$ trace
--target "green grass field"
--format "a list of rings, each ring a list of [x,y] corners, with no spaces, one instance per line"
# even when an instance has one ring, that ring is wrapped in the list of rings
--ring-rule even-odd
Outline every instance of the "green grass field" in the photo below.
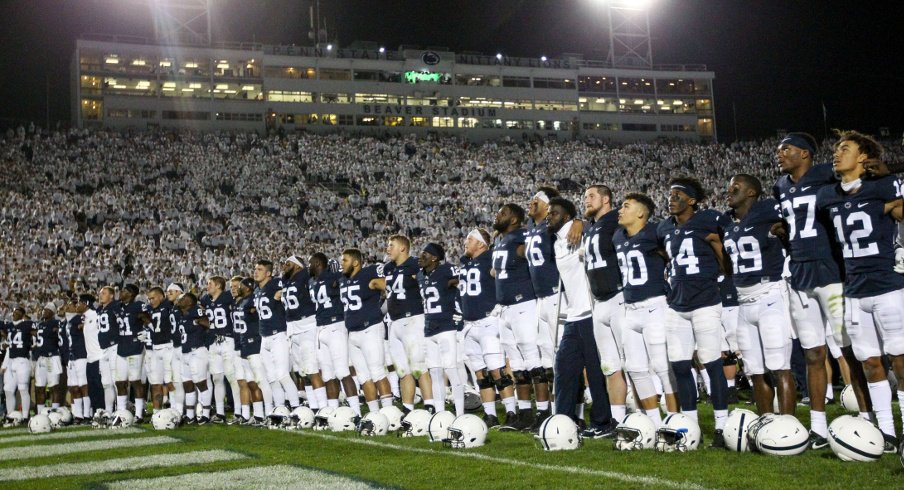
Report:
[[[353,433],[293,432],[217,425],[191,426],[161,433],[146,425],[140,430],[125,432],[76,428],[54,432],[55,439],[0,429],[0,486],[4,488],[102,488],[119,480],[132,480],[201,473],[191,480],[127,481],[124,487],[187,488],[202,486],[225,489],[230,483],[244,488],[255,487],[354,488],[369,486],[421,489],[454,488],[598,488],[611,485],[620,488],[743,488],[747,489],[802,488],[904,488],[904,471],[895,455],[886,455],[877,463],[843,463],[828,448],[789,458],[705,449],[683,454],[662,454],[649,451],[627,453],[614,451],[611,440],[588,440],[579,451],[544,453],[529,434],[490,432],[486,446],[471,450],[451,450],[424,438],[404,439],[393,436],[362,439]],[[712,432],[711,409],[701,405],[700,417],[706,436]],[[844,410],[832,404],[830,420]],[[228,470],[243,470],[227,474],[217,473]],[[236,475],[250,475],[246,482]]]

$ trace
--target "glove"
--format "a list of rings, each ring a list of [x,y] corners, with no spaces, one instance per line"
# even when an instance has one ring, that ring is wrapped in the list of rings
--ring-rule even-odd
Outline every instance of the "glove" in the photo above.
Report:
[[[500,317],[503,308],[502,305],[497,304],[491,312],[490,311],[490,316],[496,317]]]
[[[148,343],[150,340],[150,333],[146,330],[142,330],[142,331],[138,333],[136,337],[140,342],[144,343]]]
[[[904,248],[900,247],[895,249],[895,262],[894,271],[901,274],[904,274]]]

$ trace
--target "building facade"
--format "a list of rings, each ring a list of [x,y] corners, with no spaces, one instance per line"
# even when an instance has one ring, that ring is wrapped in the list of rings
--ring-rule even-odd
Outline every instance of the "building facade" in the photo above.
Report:
[[[582,55],[566,54],[557,59],[512,57],[406,48],[390,51],[375,47],[352,48],[225,44],[208,47],[153,45],[141,39],[88,37],[78,40],[71,68],[73,126],[146,129],[158,127],[182,127],[206,131],[225,130],[266,131],[272,129],[321,133],[340,131],[354,134],[419,133],[452,133],[478,141],[506,136],[569,139],[588,136],[623,142],[662,137],[712,141],[716,134],[713,88],[714,73],[699,65],[656,66],[652,69],[611,68],[606,62],[583,59]]]

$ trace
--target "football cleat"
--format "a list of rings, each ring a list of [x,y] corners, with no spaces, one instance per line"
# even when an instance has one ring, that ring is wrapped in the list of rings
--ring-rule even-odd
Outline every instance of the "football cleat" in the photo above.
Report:
[[[725,440],[724,433],[722,429],[716,429],[714,435],[713,440],[709,447],[713,449],[727,449],[726,441]]]
[[[534,433],[538,433],[539,428],[540,428],[545,420],[550,417],[551,414],[549,410],[545,410],[543,411],[537,411],[535,420],[533,424],[525,430]]]
[[[211,420],[210,418],[202,415],[202,416],[197,419],[197,423],[199,426],[204,425],[212,421]]]
[[[518,418],[518,414],[515,412],[507,412],[504,423],[499,423],[498,430],[502,432],[508,432],[517,431]]]
[[[885,444],[884,453],[889,454],[896,454],[898,451],[898,446],[899,442],[898,439],[894,436],[883,433],[883,436]]]
[[[496,415],[485,414],[483,418],[489,429],[498,428],[500,425],[498,418]]]
[[[211,422],[215,424],[224,424],[226,423],[226,419],[224,415],[216,414],[211,417]]]
[[[828,446],[829,444],[828,440],[824,437],[810,430],[809,439],[809,448],[816,450],[824,448]]]

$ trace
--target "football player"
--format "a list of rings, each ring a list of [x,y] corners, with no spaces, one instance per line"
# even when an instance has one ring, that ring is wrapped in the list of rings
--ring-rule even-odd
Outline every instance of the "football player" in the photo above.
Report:
[[[724,221],[723,215],[714,210],[698,210],[706,195],[699,181],[690,177],[676,177],[669,181],[668,217],[659,224],[657,234],[670,259],[670,288],[665,322],[667,337],[668,355],[676,379],[679,402],[683,413],[696,420],[697,416],[696,404],[697,400],[696,385],[691,371],[695,347],[698,360],[703,364],[710,378],[715,424],[713,447],[725,448],[722,432],[727,418],[727,384],[723,370],[722,355],[723,332],[721,322],[721,297],[717,280],[723,267],[723,259],[720,228]]]
[[[904,398],[904,277],[894,271],[895,259],[894,245],[897,235],[897,224],[904,216],[900,181],[894,176],[887,176],[874,180],[860,180],[864,173],[864,160],[881,158],[882,148],[873,138],[854,131],[839,132],[833,159],[834,169],[840,177],[840,183],[820,188],[816,198],[816,207],[828,212],[842,250],[845,268],[844,295],[845,324],[854,354],[862,362],[877,423],[885,439],[887,453],[897,452],[898,447],[891,405],[892,395],[882,357],[887,354],[896,377],[899,400]]]
[[[232,308],[234,332],[237,336],[240,348],[240,356],[242,367],[239,378],[243,378],[240,383],[241,389],[239,400],[241,423],[245,425],[264,426],[265,416],[273,410],[270,386],[260,353],[261,339],[257,312],[255,308],[252,293],[256,285],[252,279],[237,276],[230,279],[231,291],[235,301]]]
[[[169,305],[169,312],[170,322],[172,329],[172,336],[173,350],[171,367],[172,373],[172,389],[169,393],[170,408],[174,409],[181,417],[184,413],[186,395],[184,388],[184,383],[182,377],[183,368],[182,355],[182,338],[181,333],[178,327],[178,322],[181,311],[176,305],[179,297],[184,291],[184,287],[179,283],[172,283],[167,286],[165,292]]]
[[[432,412],[432,387],[430,376],[425,367],[424,336],[424,310],[417,277],[419,268],[417,259],[410,256],[410,239],[403,235],[392,235],[388,240],[386,251],[389,261],[384,267],[384,288],[386,295],[386,304],[390,321],[388,334],[390,351],[395,370],[400,379],[401,400],[406,411],[413,410],[417,384],[420,388],[425,407]]]
[[[513,202],[502,206],[496,214],[493,227],[497,234],[493,249],[493,266],[501,341],[515,379],[519,410],[516,421],[510,425],[522,430],[532,428],[535,418],[532,412],[531,393],[532,383],[539,385],[538,394],[549,387],[546,372],[541,365],[538,341],[538,324],[536,300],[526,258],[526,232],[523,226],[525,215],[524,209]],[[548,400],[542,400],[537,396],[538,409],[542,412],[549,410]]]
[[[63,310],[66,321],[64,327],[68,340],[69,354],[67,373],[67,385],[71,400],[72,413],[74,418],[74,423],[79,424],[93,416],[88,388],[87,369],[87,352],[83,327],[86,317],[90,317],[91,321],[97,322],[96,313],[88,307],[96,301],[92,295],[83,295],[65,304]]]
[[[183,386],[186,394],[186,412],[185,423],[191,423],[195,421],[196,405],[200,400],[202,410],[197,419],[197,424],[203,425],[210,421],[210,405],[212,397],[212,391],[208,386],[208,368],[209,364],[206,334],[210,324],[209,320],[203,310],[199,308],[197,296],[190,292],[181,294],[175,305],[179,311],[177,318],[178,331],[181,337]],[[196,387],[199,393],[195,393]]]
[[[310,273],[299,258],[293,255],[284,261],[283,274],[284,287],[282,298],[286,312],[287,324],[287,332],[291,345],[290,349],[294,370],[303,381],[309,406],[313,411],[326,406],[326,389],[320,373],[317,358],[317,339],[316,306],[309,291]]]
[[[445,410],[445,379],[449,379],[456,416],[464,415],[464,388],[457,365],[458,358],[456,328],[453,318],[458,291],[458,276],[453,267],[445,261],[445,252],[441,245],[434,243],[427,243],[419,256],[418,263],[422,271],[419,277],[421,288],[421,295],[424,299],[425,323],[425,359],[433,384],[434,407],[437,413]]]
[[[44,307],[41,313],[41,321],[35,325],[35,329],[33,355],[37,358],[34,373],[36,414],[43,413],[48,409],[45,405],[46,392],[48,388],[54,393],[62,375],[61,351],[59,339],[60,329],[60,322],[55,319],[56,307],[53,302],[48,302]],[[52,407],[55,408],[59,407],[59,402],[53,402]]]
[[[642,346],[625,345],[625,361],[634,384],[638,403],[658,428],[662,421],[655,393],[650,393],[644,370],[652,371],[659,380],[666,400],[666,407],[669,414],[677,412],[679,408],[675,388],[675,379],[669,363],[666,342],[665,317],[667,308],[665,275],[666,253],[659,245],[656,232],[657,224],[649,221],[655,210],[655,205],[647,195],[639,193],[627,193],[618,214],[618,224],[622,226],[615,233],[612,239],[620,266],[625,304],[625,315],[622,333],[635,332],[642,336]]]
[[[580,379],[585,369],[593,398],[589,426],[583,435],[589,438],[612,437],[617,421],[613,418],[606,391],[606,382],[600,366],[592,316],[593,304],[590,285],[581,260],[581,251],[568,244],[566,237],[577,216],[577,211],[573,203],[560,197],[550,199],[550,212],[548,218],[548,231],[557,235],[554,244],[555,261],[561,277],[567,301],[566,316],[562,338],[556,359],[555,383],[556,389],[556,411],[578,421],[579,417],[576,411],[576,402],[581,394],[579,390]]]
[[[555,264],[552,249],[554,236],[548,233],[546,218],[549,210],[549,200],[560,195],[553,187],[542,186],[528,203],[528,215],[525,245],[526,257],[533,287],[537,300],[539,328],[538,345],[540,349],[541,363],[544,373],[545,382],[536,383],[537,390],[537,416],[530,430],[536,430],[549,415],[549,384],[552,380],[555,354],[554,345],[558,343],[557,334],[559,303],[559,274]],[[579,223],[576,228],[582,227]]]
[[[209,370],[213,383],[214,402],[216,413],[210,420],[214,423],[225,423],[225,401],[226,395],[224,378],[229,383],[232,393],[234,404],[239,398],[239,389],[235,369],[235,344],[233,336],[233,325],[231,315],[231,311],[234,301],[231,292],[226,290],[226,279],[221,276],[213,276],[207,280],[207,292],[206,301],[201,300],[211,325],[209,334],[213,335],[209,347]]]
[[[97,314],[98,318],[97,326],[98,330],[97,337],[102,352],[102,356],[99,362],[99,368],[104,395],[104,408],[109,413],[114,412],[114,402],[116,398],[115,379],[115,374],[117,359],[117,347],[119,332],[118,324],[116,319],[119,311],[119,303],[115,298],[115,289],[111,286],[104,286],[99,291],[97,296],[98,302]]]
[[[131,385],[135,399],[135,418],[140,422],[143,418],[145,403],[145,386],[141,379],[142,370],[144,359],[145,345],[140,336],[146,325],[151,323],[150,311],[147,304],[136,300],[139,290],[135,284],[126,284],[120,294],[120,303],[116,319],[119,330],[115,375],[115,382],[117,393],[117,409],[122,410],[126,408],[129,384]]]
[[[163,408],[163,401],[166,387],[170,392],[174,391],[172,361],[173,352],[172,333],[173,328],[170,312],[172,305],[165,297],[164,291],[159,287],[154,287],[149,290],[147,294],[152,324],[150,333],[152,346],[150,352],[146,352],[146,362],[148,366],[148,378],[151,388],[152,403],[155,411]],[[171,407],[177,401],[170,397]],[[179,407],[177,411],[181,415],[182,407]]]
[[[590,221],[583,234],[584,266],[594,300],[593,312],[594,336],[600,358],[602,371],[607,379],[607,388],[612,414],[616,421],[622,420],[626,413],[627,386],[623,370],[626,345],[640,353],[644,348],[642,335],[633,330],[623,333],[624,305],[621,272],[613,242],[613,236],[618,226],[618,211],[612,208],[613,194],[606,185],[596,184],[588,187],[584,192],[585,217]],[[655,386],[650,378],[648,367],[631,371],[635,389],[641,391],[647,396],[655,396]],[[647,362],[641,362],[639,366],[645,366]]]
[[[340,288],[341,274],[329,268],[329,261],[325,254],[319,252],[312,255],[309,260],[309,267],[312,277],[310,291],[317,307],[316,315],[318,330],[318,356],[322,377],[326,383],[327,399],[327,406],[338,407],[339,387],[339,380],[341,380],[349,406],[360,415],[360,403],[355,382],[349,370],[348,333],[344,324],[344,316]]]
[[[291,378],[290,374],[289,341],[286,333],[287,327],[284,308],[281,301],[283,285],[281,279],[272,276],[274,264],[267,260],[258,260],[255,265],[253,277],[257,285],[254,294],[255,307],[258,315],[261,338],[261,354],[271,387],[274,406],[284,406],[287,400],[292,410],[300,404],[297,388]]]
[[[384,346],[385,328],[381,306],[381,293],[380,284],[383,279],[382,265],[363,266],[363,255],[359,249],[349,248],[342,253],[341,265],[344,277],[340,283],[340,294],[343,305],[345,326],[348,332],[348,357],[354,369],[370,411],[377,411],[382,406],[392,405],[393,397],[390,385],[386,375]]]
[[[494,280],[491,274],[492,264],[492,255],[489,251],[490,234],[482,228],[476,228],[469,233],[465,241],[465,255],[461,261],[459,289],[461,307],[464,324],[463,333],[465,357],[470,369],[474,372],[485,412],[484,420],[489,428],[498,427],[502,430],[515,430],[509,426],[500,426],[497,416],[495,400],[497,390],[505,408],[507,422],[515,419],[516,401],[513,388],[514,382],[510,375],[505,371],[505,360],[500,341],[497,317],[490,315],[496,304]]]
[[[811,410],[811,449],[827,447],[827,422],[825,414],[825,394],[827,390],[827,373],[825,365],[827,355],[826,328],[828,324],[852,366],[857,363],[846,338],[842,338],[844,306],[840,259],[833,254],[837,251],[830,234],[832,226],[825,212],[818,212],[816,206],[817,193],[822,187],[834,185],[837,181],[834,170],[830,164],[814,164],[817,145],[813,137],[805,133],[790,133],[778,144],[777,157],[782,175],[773,187],[773,196],[781,205],[785,226],[775,228],[774,233],[786,235],[790,253],[789,270],[789,298],[792,323],[805,354],[807,366],[807,381]],[[853,369],[852,382],[863,417],[869,409],[869,395],[862,370]]]
[[[728,221],[723,232],[723,246],[731,260],[732,274],[729,279],[737,289],[739,306],[737,332],[737,342],[744,361],[745,373],[752,377],[754,400],[760,414],[773,412],[774,395],[778,395],[780,413],[793,415],[796,403],[796,391],[790,369],[792,346],[791,328],[782,275],[784,264],[783,246],[779,238],[771,233],[772,226],[781,220],[780,204],[774,199],[760,199],[763,192],[762,184],[757,178],[747,174],[737,174],[730,180],[727,192],[727,203],[730,209],[725,215]]]
[[[12,322],[8,327],[6,340],[7,348],[7,356],[3,364],[5,368],[3,388],[5,392],[7,413],[16,409],[16,391],[18,391],[21,402],[21,412],[26,420],[30,417],[31,400],[30,387],[32,372],[31,356],[33,324],[31,320],[27,319],[25,310],[21,307],[16,307],[13,311]]]

